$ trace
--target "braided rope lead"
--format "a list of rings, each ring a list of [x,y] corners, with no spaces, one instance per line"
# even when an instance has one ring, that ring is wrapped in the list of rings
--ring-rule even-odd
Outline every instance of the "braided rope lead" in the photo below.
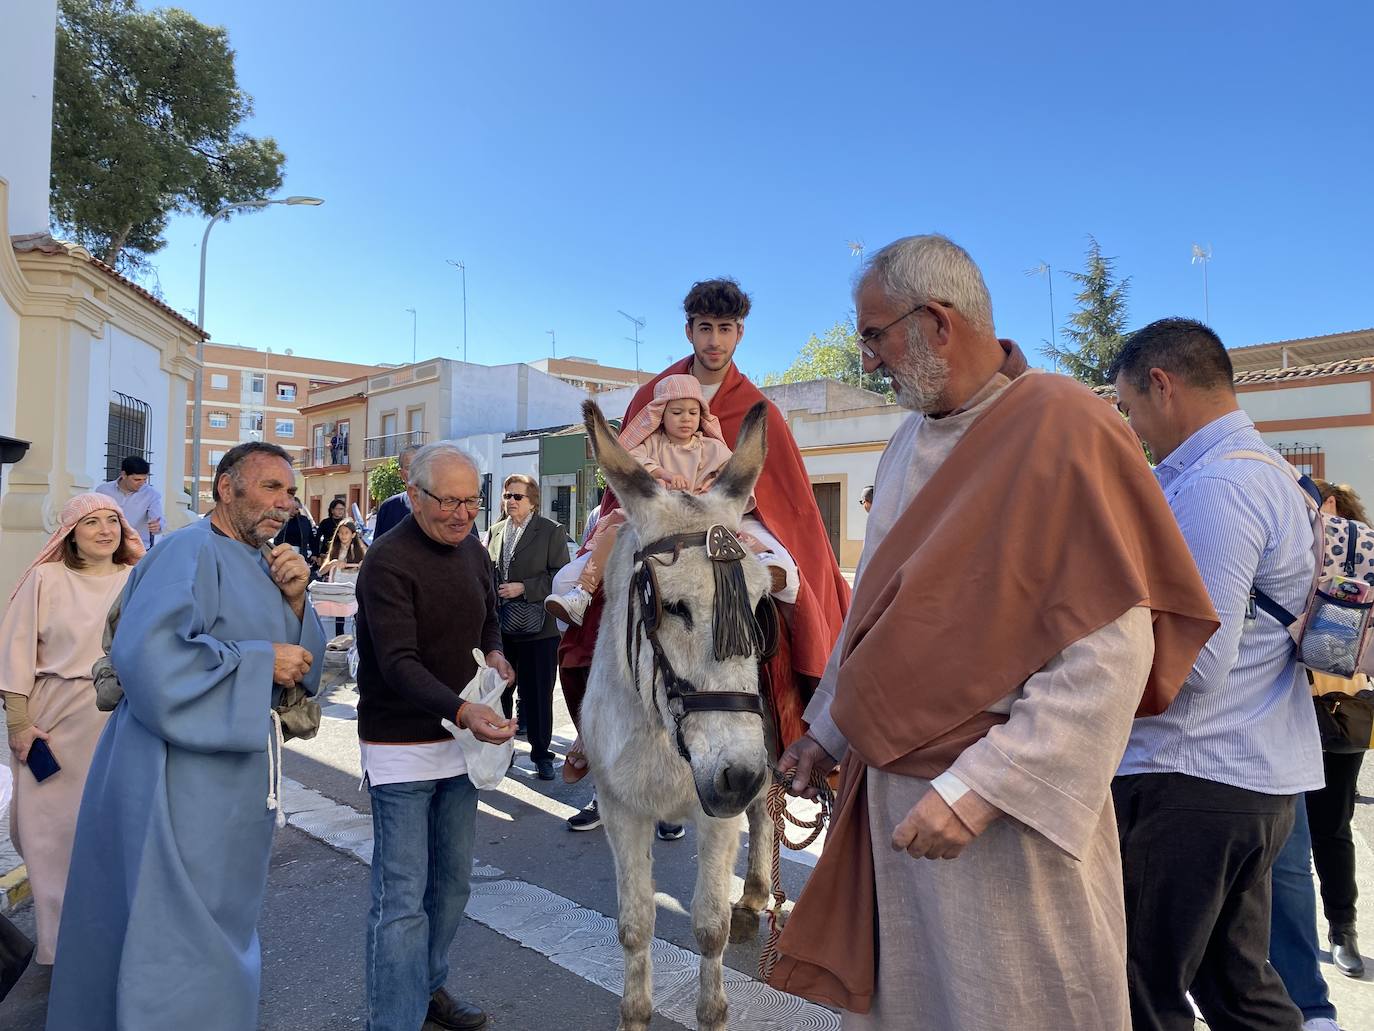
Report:
[[[815,816],[809,820],[797,817],[787,809],[786,785],[790,780],[771,766],[772,780],[767,790],[766,810],[773,824],[771,855],[771,903],[766,910],[769,924],[769,935],[760,956],[758,969],[761,980],[766,982],[771,974],[778,958],[777,948],[783,928],[783,907],[787,899],[782,883],[780,843],[793,851],[804,850],[816,841],[833,817],[834,795],[825,776],[813,770],[809,784],[819,792],[819,808]],[[808,832],[800,842],[794,842],[787,837],[786,829],[788,824]]]

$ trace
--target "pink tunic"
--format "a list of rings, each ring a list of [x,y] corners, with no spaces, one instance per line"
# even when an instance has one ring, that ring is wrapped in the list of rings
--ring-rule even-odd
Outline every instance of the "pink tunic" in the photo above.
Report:
[[[720,470],[732,456],[731,450],[721,441],[696,433],[687,444],[676,444],[660,430],[649,435],[644,442],[631,449],[629,453],[652,474],[662,471],[683,476],[689,484],[689,490],[696,491],[707,485],[708,477]]]
[[[110,576],[83,576],[58,561],[38,565],[25,581],[0,620],[0,690],[29,696],[29,715],[36,727],[50,734],[48,744],[61,770],[40,784],[24,764],[10,757],[16,788],[10,816],[12,840],[26,864],[34,896],[38,935],[37,963],[52,964],[80,802],[92,756],[109,714],[97,710],[90,666],[103,654],[101,640],[107,613],[125,585],[131,567],[121,566]]]

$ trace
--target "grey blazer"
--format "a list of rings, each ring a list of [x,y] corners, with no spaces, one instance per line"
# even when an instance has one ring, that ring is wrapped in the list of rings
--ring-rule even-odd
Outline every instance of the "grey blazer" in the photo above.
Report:
[[[522,600],[541,605],[551,592],[553,576],[569,559],[566,534],[560,523],[534,513],[516,545],[508,576],[502,577],[500,567],[501,554],[509,519],[498,522],[491,529],[488,548],[497,584],[506,581],[523,583],[525,590]],[[519,639],[533,640],[559,636],[553,615],[546,615],[544,625],[538,633]]]

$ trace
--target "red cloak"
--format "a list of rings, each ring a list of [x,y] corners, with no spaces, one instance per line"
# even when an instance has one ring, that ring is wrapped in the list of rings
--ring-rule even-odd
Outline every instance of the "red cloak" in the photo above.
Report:
[[[767,452],[764,469],[755,488],[756,515],[792,556],[799,570],[800,588],[789,618],[780,619],[782,634],[777,654],[765,668],[765,681],[783,748],[803,733],[801,714],[837,640],[850,599],[850,587],[841,574],[815,500],[801,454],[779,409],[768,401]],[[710,404],[727,444],[733,448],[744,416],[755,403],[768,400],[732,363]],[[590,666],[604,601],[599,590],[588,609],[581,627],[570,627],[563,637],[559,652],[560,667]],[[693,362],[690,356],[674,364],[638,390],[626,412],[626,423],[653,399],[654,385],[666,375],[689,373]],[[607,489],[600,511],[603,516],[618,507],[613,492]]]

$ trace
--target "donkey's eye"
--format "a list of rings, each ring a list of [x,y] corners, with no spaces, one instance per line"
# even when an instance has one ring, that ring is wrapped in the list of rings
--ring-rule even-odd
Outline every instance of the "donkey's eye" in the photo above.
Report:
[[[674,600],[663,604],[663,611],[667,614],[675,616],[682,620],[689,631],[693,629],[694,623],[690,609],[684,601]]]

